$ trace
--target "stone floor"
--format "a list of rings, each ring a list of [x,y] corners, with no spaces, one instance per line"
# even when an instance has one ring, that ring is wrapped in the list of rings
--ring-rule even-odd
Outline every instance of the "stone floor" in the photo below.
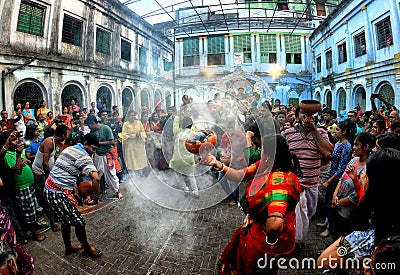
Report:
[[[218,257],[233,233],[243,220],[244,216],[238,207],[230,207],[226,202],[216,203],[221,197],[223,192],[218,184],[206,184],[210,179],[206,179],[198,185],[203,189],[199,199],[184,195],[183,191],[177,191],[169,186],[178,186],[184,181],[166,173],[158,173],[145,178],[132,177],[123,184],[124,199],[115,202],[96,212],[85,215],[87,225],[88,239],[97,247],[103,250],[103,256],[98,259],[90,259],[79,253],[69,256],[65,255],[60,232],[46,232],[47,238],[44,242],[31,242],[25,246],[34,258],[36,263],[35,274],[190,274],[218,274],[219,270],[217,263]],[[297,256],[298,260],[307,257],[315,258],[334,239],[328,238],[323,240],[319,237],[320,229],[315,226],[316,222],[322,220],[317,214],[310,227],[310,234],[306,244],[306,248]],[[321,273],[316,270],[282,270],[280,274],[316,274]],[[154,178],[162,179],[159,182],[168,182],[167,186],[157,183]]]

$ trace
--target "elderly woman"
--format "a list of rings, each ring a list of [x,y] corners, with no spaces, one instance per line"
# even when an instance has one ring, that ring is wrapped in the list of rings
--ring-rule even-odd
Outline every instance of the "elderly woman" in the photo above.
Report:
[[[263,145],[261,155],[261,160],[242,170],[237,170],[227,167],[210,155],[201,162],[206,165],[213,165],[217,171],[224,173],[227,178],[237,181],[244,179],[252,179],[246,189],[246,194],[241,200],[241,205],[244,211],[248,215],[247,219],[234,233],[229,243],[224,250],[220,258],[222,266],[221,274],[258,274],[268,272],[259,265],[259,259],[275,257],[283,257],[293,252],[295,248],[296,222],[295,208],[300,196],[300,185],[296,174],[301,174],[297,158],[290,153],[286,140],[280,135],[268,135],[263,138]],[[276,143],[276,152],[275,156],[269,151]],[[270,264],[266,264],[267,269]]]
[[[123,124],[122,131],[122,141],[125,161],[128,170],[133,171],[138,171],[141,176],[141,170],[148,166],[145,147],[145,140],[147,137],[144,128],[135,111],[132,110],[127,113],[127,121]]]
[[[32,115],[30,111],[30,103],[26,101],[24,109],[22,110],[22,114],[24,118],[25,123],[26,125],[30,125],[36,123],[36,120]]]

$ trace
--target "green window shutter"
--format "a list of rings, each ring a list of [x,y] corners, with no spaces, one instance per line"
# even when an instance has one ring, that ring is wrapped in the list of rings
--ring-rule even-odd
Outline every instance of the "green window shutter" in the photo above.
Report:
[[[235,36],[234,37],[234,53],[242,53],[251,52],[251,36],[249,35],[237,35]]]
[[[198,56],[199,54],[199,40],[196,38],[192,38],[188,39],[185,39],[183,42],[183,56]]]
[[[96,35],[96,51],[106,54],[110,54],[110,45],[111,35],[109,32],[102,30],[99,28],[97,28]]]
[[[297,11],[304,11],[304,9],[305,5],[303,3],[302,5],[302,0],[293,0],[294,4],[294,10]]]
[[[45,8],[29,3],[25,2],[21,2],[17,26],[17,31],[31,34],[41,36],[43,35],[43,25]]]
[[[286,36],[285,34],[284,39],[285,39],[285,43],[286,53],[300,53],[301,55],[301,37],[299,36]]]
[[[263,34],[259,36],[260,46],[261,53],[262,52],[271,52],[275,53],[276,51],[276,35],[275,35]]]
[[[218,54],[225,53],[225,47],[224,40],[224,36],[210,36],[212,37],[208,37],[207,42],[208,40],[208,53],[211,54]]]

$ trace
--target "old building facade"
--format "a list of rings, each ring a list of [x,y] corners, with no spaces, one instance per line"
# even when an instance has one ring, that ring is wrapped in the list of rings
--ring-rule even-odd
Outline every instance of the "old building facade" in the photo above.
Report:
[[[314,98],[338,111],[345,106],[347,110],[359,105],[363,111],[371,109],[370,98],[372,94],[383,94],[390,103],[400,107],[400,55],[399,0],[380,1],[376,0],[349,0],[343,2],[335,12],[330,16],[315,30],[310,39],[314,64],[314,70],[313,79],[316,87],[315,89]]]
[[[36,108],[41,100],[46,100],[49,108],[57,114],[74,99],[80,107],[90,107],[90,103],[100,97],[109,110],[114,105],[122,106],[125,112],[132,103],[132,108],[137,110],[142,106],[153,108],[160,100],[163,107],[174,104],[172,77],[172,72],[167,72],[164,65],[173,61],[173,43],[144,20],[116,0],[11,0],[0,2],[0,69],[2,73],[2,94],[1,101],[3,108],[11,112],[16,104],[28,101]],[[167,97],[167,102],[163,101]]]

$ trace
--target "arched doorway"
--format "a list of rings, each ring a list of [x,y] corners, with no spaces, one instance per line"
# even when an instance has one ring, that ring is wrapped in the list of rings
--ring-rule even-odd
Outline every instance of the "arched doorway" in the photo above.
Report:
[[[22,109],[24,106],[26,101],[30,103],[30,108],[34,109],[35,110],[35,114],[36,116],[36,111],[39,107],[40,101],[43,100],[43,96],[41,88],[35,83],[33,82],[26,82],[18,86],[14,94],[14,99],[13,101],[14,105],[14,109],[17,104],[17,103],[21,103]]]
[[[166,104],[166,108],[172,107],[171,106],[171,96],[170,92],[166,92],[166,100],[165,98]]]
[[[78,106],[82,108],[85,107],[83,102],[83,98],[81,89],[77,85],[73,84],[68,84],[63,90],[61,96],[61,100],[62,108],[64,107],[68,107],[71,103],[72,98]]]
[[[354,91],[353,104],[354,105],[353,107],[359,106],[361,111],[363,111],[364,112],[366,108],[366,92],[363,86],[359,85],[355,87]]]
[[[385,83],[381,85],[378,93],[383,94],[386,100],[389,104],[394,105],[395,101],[395,96],[394,91],[392,87],[389,83],[385,82],[387,83]],[[380,105],[383,105],[380,100]]]
[[[149,110],[150,108],[149,104],[150,104],[149,94],[148,90],[144,89],[142,90],[141,91],[141,104],[140,108],[143,108],[141,107],[146,106]]]
[[[330,90],[327,90],[325,94],[325,99],[326,107],[330,108],[331,110],[332,108],[332,94]]]
[[[123,116],[124,118],[126,114],[130,108],[133,109],[136,107],[131,105],[134,104],[134,93],[131,89],[127,88],[125,88],[122,92],[122,108]]]
[[[315,95],[315,100],[320,101],[321,101],[321,99],[320,92],[316,92]]]
[[[162,95],[160,90],[156,90],[154,96],[154,105],[156,109],[157,107],[157,105],[160,104],[160,108],[162,104],[161,100],[162,102]]]
[[[107,110],[111,110],[112,98],[111,90],[107,87],[105,86],[103,86],[99,88],[97,92],[96,99],[100,98],[103,105],[105,102],[107,106]]]
[[[343,110],[343,106],[344,108],[346,105],[346,93],[344,89],[342,88],[341,87],[338,91],[337,98],[337,103],[338,101],[337,108],[339,110]]]

